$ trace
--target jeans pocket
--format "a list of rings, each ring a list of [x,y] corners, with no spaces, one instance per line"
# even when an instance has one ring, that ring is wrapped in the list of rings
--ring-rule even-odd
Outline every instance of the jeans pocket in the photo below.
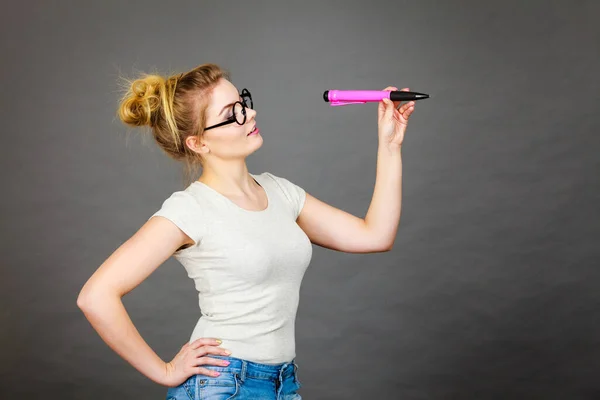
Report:
[[[199,399],[221,399],[225,400],[234,399],[238,394],[240,386],[240,382],[237,374],[229,372],[223,372],[217,377],[210,377],[202,375],[198,375],[198,386]]]
[[[175,387],[170,387],[167,391],[166,400],[195,400],[195,391],[196,377],[197,376],[193,375],[186,380],[186,381],[179,385]]]

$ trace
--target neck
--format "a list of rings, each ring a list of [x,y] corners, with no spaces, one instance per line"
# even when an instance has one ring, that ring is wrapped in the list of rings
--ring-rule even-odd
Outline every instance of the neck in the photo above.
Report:
[[[221,193],[234,196],[243,196],[254,192],[256,187],[254,180],[250,175],[247,166],[245,162],[235,163],[231,163],[220,165],[216,168],[212,164],[211,166],[205,165],[203,168],[203,172],[198,181],[205,183]]]

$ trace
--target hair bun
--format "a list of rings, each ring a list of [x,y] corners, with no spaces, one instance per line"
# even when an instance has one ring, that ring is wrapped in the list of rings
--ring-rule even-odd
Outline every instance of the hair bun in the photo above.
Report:
[[[165,92],[166,79],[159,75],[147,75],[143,77],[135,80],[131,83],[127,92],[124,96],[119,107],[118,112],[121,121],[128,125],[137,126],[142,126],[147,125],[151,127],[155,126],[156,115],[162,104],[161,98],[161,94]]]

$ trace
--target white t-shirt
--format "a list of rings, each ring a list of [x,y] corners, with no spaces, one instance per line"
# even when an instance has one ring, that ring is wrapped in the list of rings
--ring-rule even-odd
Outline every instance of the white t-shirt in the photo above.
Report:
[[[261,211],[245,210],[223,195],[201,182],[195,181],[184,190],[175,192],[163,203],[161,209],[150,217],[161,216],[169,219],[196,242],[192,246],[175,252],[173,256],[182,264],[193,281],[198,292],[201,315],[191,335],[190,342],[202,337],[213,337],[223,340],[222,347],[232,351],[231,356],[259,363],[272,364],[288,362],[295,358],[295,322],[301,282],[312,257],[312,246],[310,240],[296,222],[305,200],[305,190],[286,179],[265,172],[259,175],[250,174],[264,189],[268,197],[268,207]]]

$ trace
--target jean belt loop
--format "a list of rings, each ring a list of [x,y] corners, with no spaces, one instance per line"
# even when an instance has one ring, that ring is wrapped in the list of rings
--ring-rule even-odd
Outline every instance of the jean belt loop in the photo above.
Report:
[[[242,383],[244,382],[247,376],[247,361],[243,360],[242,359],[242,363],[240,375],[240,379]]]
[[[286,365],[284,365],[280,368],[279,373],[278,379],[276,382],[276,389],[277,399],[281,398],[280,397],[281,388],[283,383],[282,375]]]

